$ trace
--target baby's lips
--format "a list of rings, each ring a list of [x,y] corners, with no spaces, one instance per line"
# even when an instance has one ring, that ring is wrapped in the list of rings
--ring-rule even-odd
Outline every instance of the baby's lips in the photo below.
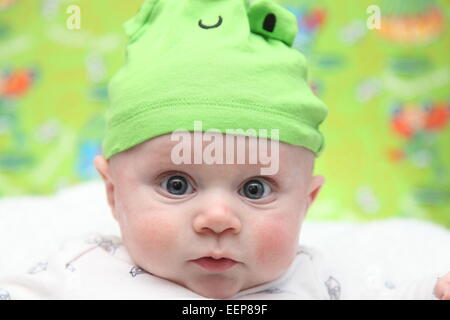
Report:
[[[225,271],[231,268],[235,265],[237,264],[237,262],[231,259],[227,258],[221,258],[217,259],[210,257],[201,257],[203,258],[196,259],[191,261],[207,271]]]

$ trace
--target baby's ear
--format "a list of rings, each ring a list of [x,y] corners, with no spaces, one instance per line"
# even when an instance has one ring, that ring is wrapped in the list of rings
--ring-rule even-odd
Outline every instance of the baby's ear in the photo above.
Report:
[[[248,15],[250,24],[250,28],[252,32],[260,34],[264,36],[282,41],[289,46],[292,46],[298,31],[297,20],[294,14],[272,0],[256,0],[249,5]]]
[[[125,32],[129,38],[129,42],[131,43],[138,39],[145,29],[144,27],[146,26],[148,22],[154,7],[158,0],[144,0],[140,8],[135,16],[134,16],[123,24],[123,29],[124,27]]]
[[[324,184],[325,183],[325,179],[324,177],[320,175],[316,175],[311,178],[311,182],[308,190],[307,199],[308,203],[307,208],[307,211],[316,198],[320,190]]]
[[[115,215],[114,210],[115,212],[114,191],[114,186],[110,173],[110,168],[109,164],[102,155],[97,155],[94,159],[94,165],[98,172],[102,178],[105,185],[107,198],[108,203],[113,212],[114,217]]]

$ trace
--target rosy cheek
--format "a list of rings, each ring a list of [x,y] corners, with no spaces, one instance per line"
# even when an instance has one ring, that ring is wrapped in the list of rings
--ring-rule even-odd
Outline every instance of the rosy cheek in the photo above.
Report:
[[[276,219],[267,219],[264,221],[258,223],[255,227],[255,239],[256,243],[255,250],[257,262],[264,265],[281,266],[287,264],[297,245],[296,242],[296,230],[286,221],[280,221]]]
[[[171,253],[176,250],[177,237],[179,230],[178,230],[175,222],[170,219],[152,216],[142,219],[137,219],[131,223],[129,230],[127,230],[129,240],[133,243],[131,244],[134,248],[140,254],[150,258],[160,257]]]

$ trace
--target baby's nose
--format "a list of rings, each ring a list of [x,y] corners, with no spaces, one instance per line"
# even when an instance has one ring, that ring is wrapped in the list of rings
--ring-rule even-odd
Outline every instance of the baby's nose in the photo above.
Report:
[[[204,234],[212,232],[216,234],[220,234],[225,232],[229,232],[235,234],[239,233],[241,229],[241,221],[232,210],[229,205],[222,202],[218,202],[212,204],[206,205],[202,208],[200,213],[195,216],[193,223],[193,227],[196,232]]]

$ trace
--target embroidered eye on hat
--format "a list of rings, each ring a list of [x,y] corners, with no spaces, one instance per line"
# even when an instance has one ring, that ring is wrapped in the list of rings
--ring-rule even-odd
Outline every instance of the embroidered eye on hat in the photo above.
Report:
[[[107,109],[107,124],[103,145],[103,152],[106,159],[149,139],[181,129],[194,131],[194,122],[200,120],[204,131],[214,129],[224,133],[229,129],[255,130],[256,136],[263,129],[270,133],[272,129],[278,129],[278,141],[305,147],[319,156],[324,149],[324,138],[318,127],[326,118],[328,110],[325,104],[315,96],[307,82],[307,69],[305,56],[292,46],[298,31],[296,18],[290,11],[270,0],[258,0],[250,2],[246,0],[144,0],[139,12],[123,25],[129,40],[126,50],[126,61],[109,83],[109,105]]]

